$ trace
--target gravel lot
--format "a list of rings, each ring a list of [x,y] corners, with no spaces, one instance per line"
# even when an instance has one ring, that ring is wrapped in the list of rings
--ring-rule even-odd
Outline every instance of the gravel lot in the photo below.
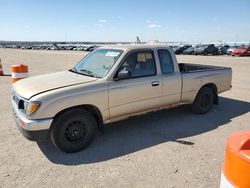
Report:
[[[182,106],[174,109],[164,110],[132,118],[108,125],[105,129],[105,134],[98,133],[92,144],[84,151],[73,154],[66,154],[57,150],[47,141],[32,142],[25,139],[16,128],[12,115],[10,96],[11,86],[9,77],[0,77],[0,92],[1,96],[0,107],[0,187],[144,187],[218,187],[220,179],[220,170],[223,162],[226,139],[229,134],[236,131],[249,129],[250,121],[250,57],[208,56],[177,56],[178,62],[197,63],[233,67],[233,90],[220,95],[220,104],[214,107],[210,113],[203,115],[195,115],[191,113],[189,106]],[[29,66],[31,75],[53,72],[68,69],[84,56],[85,52],[41,51],[5,49],[0,49],[0,53],[5,73],[10,73],[10,66],[17,63],[23,63]]]

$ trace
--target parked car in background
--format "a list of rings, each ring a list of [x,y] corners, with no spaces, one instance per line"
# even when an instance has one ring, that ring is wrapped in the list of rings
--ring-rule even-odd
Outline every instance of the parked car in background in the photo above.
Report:
[[[72,46],[67,46],[66,45],[65,50],[73,50],[74,47]]]
[[[183,54],[193,55],[194,53],[194,47],[190,46],[192,47],[190,47],[187,49],[183,51]]]
[[[79,46],[74,48],[73,47],[73,51],[83,51],[84,49],[84,47]]]
[[[180,47],[178,46],[170,46],[173,50],[175,54],[175,51]]]
[[[173,45],[172,46],[168,46],[171,47],[173,50],[174,52],[178,47],[179,49],[179,46]]]
[[[194,55],[196,55],[201,54],[205,47],[206,46],[208,45],[196,45],[194,48]]]
[[[183,46],[182,46],[178,48],[175,50],[175,54],[182,54],[184,50],[188,49],[188,48],[192,46],[190,45],[185,45]]]
[[[217,55],[218,54],[218,50],[217,46],[216,48],[214,44],[210,44],[208,45],[201,45],[196,48],[195,47],[194,54],[195,55],[209,55],[209,54],[213,55]]]
[[[26,46],[22,46],[21,49],[32,49],[32,47],[27,45]]]
[[[227,50],[227,54],[230,55],[231,55],[231,54],[233,51],[234,50],[237,48],[239,48],[239,46],[235,45],[234,46],[230,46]]]
[[[221,55],[227,54],[227,50],[229,49],[229,45],[224,45],[216,47],[218,48],[218,54]]]
[[[92,51],[99,47],[100,46],[92,46],[86,51]]]
[[[235,56],[249,56],[250,54],[250,46],[242,46],[238,48],[237,48],[232,51],[231,55],[233,56],[237,55]]]
[[[92,51],[98,47],[100,46],[92,45],[90,46],[86,46],[82,49],[85,51]]]

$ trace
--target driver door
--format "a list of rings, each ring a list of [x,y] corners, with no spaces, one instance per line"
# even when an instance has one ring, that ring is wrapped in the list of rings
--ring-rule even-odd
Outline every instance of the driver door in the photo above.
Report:
[[[129,78],[111,82],[109,85],[109,104],[110,118],[114,118],[124,116],[131,114],[156,108],[161,105],[162,89],[162,85],[160,76],[157,73],[156,65],[154,56],[154,52],[151,50],[140,50],[129,53],[121,65],[118,71],[128,71],[132,74]]]

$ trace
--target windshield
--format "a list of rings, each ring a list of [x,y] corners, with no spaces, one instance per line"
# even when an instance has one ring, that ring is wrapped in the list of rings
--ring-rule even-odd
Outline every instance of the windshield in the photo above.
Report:
[[[229,47],[230,49],[234,48],[238,48],[240,46],[231,46]]]
[[[99,77],[101,78],[105,76],[109,71],[113,65],[122,53],[123,52],[122,50],[106,49],[97,49],[82,59],[72,70],[73,71],[77,73],[89,76],[95,77]]]

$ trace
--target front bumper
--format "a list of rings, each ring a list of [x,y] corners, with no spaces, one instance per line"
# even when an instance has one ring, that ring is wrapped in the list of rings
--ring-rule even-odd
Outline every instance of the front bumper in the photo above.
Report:
[[[241,56],[246,56],[246,53],[234,52],[233,51],[232,55]]]
[[[36,139],[37,136],[44,132],[48,132],[49,129],[52,123],[53,119],[51,118],[46,119],[42,119],[30,120],[24,117],[19,111],[16,104],[12,100],[13,109],[13,113],[16,124],[18,128],[21,132],[27,139],[32,140]]]

